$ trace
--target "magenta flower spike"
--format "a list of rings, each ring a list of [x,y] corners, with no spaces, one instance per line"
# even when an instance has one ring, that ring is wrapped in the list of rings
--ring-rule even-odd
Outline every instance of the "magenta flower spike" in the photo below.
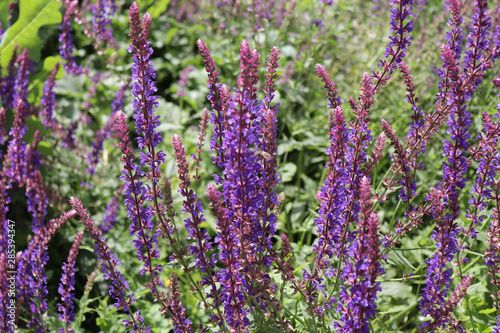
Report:
[[[43,95],[40,101],[41,112],[40,113],[42,123],[46,129],[54,129],[54,123],[53,112],[55,104],[55,97],[56,95],[54,91],[55,85],[55,78],[60,66],[58,62],[53,69],[49,77],[45,82],[43,89]]]
[[[99,53],[104,52],[100,50],[103,44],[107,47],[113,47],[117,44],[113,36],[112,22],[112,18],[114,17],[117,7],[115,0],[98,0],[96,5],[92,5],[93,20],[92,22],[93,34],[95,39],[94,44]]]
[[[159,231],[155,232],[152,220],[151,208],[148,206],[144,207],[144,203],[146,199],[146,187],[143,183],[139,181],[139,177],[143,175],[139,165],[134,162],[135,158],[132,152],[130,143],[128,139],[128,130],[125,121],[125,115],[120,110],[116,116],[116,132],[120,141],[119,145],[122,153],[123,170],[123,174],[120,178],[124,181],[125,198],[125,205],[128,211],[128,216],[131,221],[130,228],[130,234],[136,236],[134,242],[139,260],[143,261],[144,265],[140,272],[142,276],[147,272],[150,276],[151,282],[146,283],[155,297],[158,295],[157,285],[162,286],[158,276],[161,271],[161,265],[153,266],[152,262],[153,258],[159,258],[158,241]]]
[[[74,320],[74,291],[75,279],[74,279],[76,259],[83,236],[84,232],[80,231],[76,235],[69,253],[67,262],[63,264],[63,273],[58,291],[61,297],[62,303],[58,303],[59,316],[59,320],[63,321],[66,327],[59,327],[59,333],[71,333],[75,331],[69,326]]]
[[[63,65],[65,69],[69,74],[74,75],[78,75],[82,74],[83,70],[81,66],[76,63],[75,57],[73,54],[74,49],[72,33],[73,29],[71,25],[72,19],[76,14],[77,12],[78,1],[74,0],[64,0],[63,4],[65,8],[65,13],[60,28],[61,32],[59,36],[59,41],[61,44],[59,47],[59,53],[64,61]]]
[[[377,213],[371,210],[371,206],[370,179],[367,177],[362,177],[360,185],[360,220],[356,238],[349,247],[350,258],[347,262],[341,273],[342,279],[348,287],[342,286],[340,294],[339,311],[342,315],[341,316],[342,323],[336,322],[335,325],[342,333],[357,332],[370,333],[370,321],[375,315],[377,292],[381,290],[380,282],[376,282],[377,277],[384,273],[381,263],[383,257],[380,252],[380,246],[381,244],[378,233],[379,226]]]
[[[134,2],[130,8],[130,31],[129,35],[131,39],[129,50],[134,61],[132,68],[132,93],[135,98],[133,102],[134,110],[134,117],[136,126],[137,134],[142,136],[137,138],[139,149],[148,148],[148,153],[141,152],[140,159],[140,165],[149,167],[149,171],[145,177],[152,182],[152,189],[147,189],[146,198],[151,201],[155,198],[162,198],[158,185],[161,174],[159,169],[159,165],[165,162],[165,155],[161,150],[155,151],[156,148],[162,140],[161,134],[157,129],[160,123],[159,120],[160,116],[154,115],[154,110],[158,105],[156,91],[157,91],[155,79],[156,75],[152,66],[150,58],[153,51],[151,47],[151,43],[148,39],[151,23],[151,16],[147,13],[140,20],[138,4]]]
[[[117,267],[121,265],[119,258],[112,254],[102,235],[102,232],[97,228],[79,199],[73,196],[70,200],[70,204],[79,216],[85,228],[94,242],[94,253],[98,255],[98,259],[100,263],[102,272],[107,280],[111,280],[109,291],[110,296],[116,301],[114,304],[117,309],[122,309],[129,313],[130,319],[125,321],[127,328],[132,332],[151,332],[149,327],[144,327],[144,320],[141,316],[139,311],[133,314],[131,307],[135,300],[132,293],[127,297],[124,292],[130,288],[128,282]]]
[[[213,130],[214,132],[213,138],[211,141],[211,150],[216,152],[216,156],[214,158],[214,162],[219,168],[223,168],[226,159],[224,150],[222,149],[223,143],[223,135],[224,131],[227,126],[226,121],[226,103],[223,94],[216,66],[209,49],[201,39],[196,42],[202,56],[208,76],[208,86],[210,93],[207,97],[212,106],[212,111],[210,121],[214,126]]]
[[[440,97],[446,101],[450,108],[450,115],[447,123],[450,139],[444,141],[444,155],[448,158],[443,164],[443,179],[437,187],[435,192],[440,198],[427,198],[431,204],[438,204],[432,211],[432,217],[436,219],[436,228],[433,232],[432,238],[436,240],[438,249],[434,256],[426,260],[428,267],[427,279],[420,302],[420,306],[423,316],[429,316],[433,320],[424,322],[421,329],[432,325],[439,328],[446,328],[448,321],[443,311],[444,300],[448,293],[451,281],[451,269],[446,269],[446,266],[460,250],[457,238],[463,230],[458,225],[456,220],[460,216],[461,210],[459,199],[459,194],[465,186],[468,167],[466,154],[469,149],[468,141],[470,137],[469,129],[472,123],[470,113],[467,109],[467,105],[477,86],[482,80],[483,72],[485,68],[483,62],[483,52],[487,52],[489,48],[489,42],[486,38],[490,24],[490,18],[486,16],[487,1],[476,1],[475,6],[475,12],[471,24],[471,30],[466,45],[469,49],[465,51],[464,64],[464,72],[460,71],[459,62],[461,51],[460,43],[461,37],[459,27],[462,21],[457,1],[450,1],[450,7],[451,15],[450,19],[451,33],[447,34],[448,44],[441,47],[442,52],[443,68],[441,72]],[[473,235],[475,231],[471,230],[466,233]],[[441,200],[445,205],[440,205]]]
[[[44,315],[48,309],[47,298],[48,293],[47,286],[47,277],[44,268],[49,259],[48,254],[48,244],[58,229],[76,214],[74,210],[70,210],[59,218],[51,220],[42,228],[38,231],[28,245],[28,248],[20,254],[17,270],[16,285],[19,295],[18,299],[21,304],[25,303],[24,310],[28,312],[28,319],[27,328],[34,328],[38,332],[49,332],[47,324],[43,318]]]

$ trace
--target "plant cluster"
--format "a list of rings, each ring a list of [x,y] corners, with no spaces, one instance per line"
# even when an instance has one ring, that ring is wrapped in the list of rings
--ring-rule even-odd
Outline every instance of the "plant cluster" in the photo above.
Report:
[[[280,66],[283,50],[273,45],[265,61],[247,38],[239,42],[239,68],[234,87],[225,82],[212,51],[216,46],[197,39],[195,44],[208,78],[208,108],[184,123],[177,120],[174,105],[161,96],[164,87],[154,49],[154,11],[140,16],[140,5],[134,1],[128,9],[128,50],[123,52],[113,18],[122,9],[115,1],[25,0],[9,5],[1,19],[0,62],[0,136],[2,164],[0,175],[0,331],[79,332],[99,326],[103,331],[154,332],[170,330],[174,332],[500,332],[500,121],[500,104],[487,100],[500,93],[500,77],[494,74],[500,54],[500,5],[483,0],[471,2],[447,1],[448,23],[439,50],[440,64],[435,70],[438,80],[432,104],[420,96],[410,57],[418,17],[424,22],[425,1],[391,0],[389,40],[375,70],[361,74],[359,96],[343,99],[342,88],[332,80],[326,65],[316,64],[314,72],[328,99],[327,146],[320,186],[316,188],[314,211],[307,220],[284,206],[301,198],[291,187],[281,164],[288,155],[279,149],[288,134],[279,127],[287,100],[278,84],[299,84],[308,74],[288,75]],[[286,35],[294,16],[295,1],[254,1],[246,5],[218,1],[214,29],[228,35],[239,33],[233,19],[250,22],[252,37],[275,31]],[[410,123],[405,137],[398,136],[396,128],[376,114],[391,83],[405,93],[404,108],[399,115]],[[25,25],[32,29],[58,22],[58,56],[40,58],[49,51],[29,43]],[[181,1],[159,1],[155,10],[177,15],[175,21],[190,24],[201,19],[212,25],[203,10]],[[198,67],[188,64],[178,75],[177,102],[189,101],[191,73]],[[309,17],[312,29],[324,29],[326,11],[335,1],[321,1],[320,11]],[[87,63],[79,59],[75,37],[88,42]],[[302,230],[288,230],[287,221],[297,218],[299,224],[315,221]],[[64,248],[68,255],[63,264],[56,261],[52,247]],[[79,84],[87,87],[80,95],[82,104],[75,106],[78,93],[63,86]],[[307,42],[306,58],[322,47],[320,42]],[[105,67],[129,73],[116,78]],[[90,324],[83,317],[95,313],[99,316]],[[171,137],[165,126],[180,131]],[[197,130],[185,130],[199,119]],[[102,91],[112,81],[112,94]],[[184,136],[195,142],[186,146]],[[392,289],[409,295],[391,294]],[[436,170],[433,178],[424,174]]]

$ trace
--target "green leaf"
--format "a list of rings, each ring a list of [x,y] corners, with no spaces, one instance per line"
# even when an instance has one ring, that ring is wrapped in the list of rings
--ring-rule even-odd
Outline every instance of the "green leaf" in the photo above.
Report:
[[[170,4],[171,0],[157,0],[154,4],[154,5],[149,8],[148,7],[148,11],[152,17],[153,20],[160,16],[160,15],[166,11],[169,4]]]
[[[284,183],[288,182],[292,180],[297,170],[297,166],[295,164],[291,163],[285,163],[285,164],[281,166],[280,171],[281,175],[280,176],[282,183]]]
[[[406,267],[410,267],[415,270],[416,268],[408,261],[406,257],[403,256],[400,252],[401,251],[390,251],[388,255],[388,262],[397,266],[400,266],[401,268]]]
[[[308,263],[306,263],[302,265],[297,268],[293,271],[294,274],[300,271],[308,265],[310,264]]]
[[[0,63],[5,74],[6,68],[12,56],[15,46],[18,45],[20,51],[27,47],[31,60],[38,61],[40,57],[41,43],[38,33],[39,28],[44,25],[61,23],[62,16],[59,10],[61,2],[54,0],[22,0],[20,6],[20,13],[19,18],[4,34],[5,38],[2,41],[0,47]]]

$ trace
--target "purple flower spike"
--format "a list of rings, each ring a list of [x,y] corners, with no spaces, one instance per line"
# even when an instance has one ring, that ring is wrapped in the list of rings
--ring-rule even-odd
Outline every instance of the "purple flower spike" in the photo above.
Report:
[[[48,253],[48,244],[60,227],[76,214],[73,209],[57,219],[50,220],[46,225],[37,232],[29,244],[27,249],[20,254],[17,271],[16,285],[18,290],[19,300],[20,304],[26,303],[25,310],[29,319],[26,327],[36,329],[37,332],[48,332],[47,322],[43,318],[48,309],[47,298],[48,293],[47,286],[47,279],[44,267],[49,260]]]
[[[14,94],[14,101],[17,102],[21,99],[26,105],[28,102],[27,98],[28,94],[29,81],[28,77],[30,73],[31,62],[29,58],[28,51],[27,49],[24,49],[18,60],[19,64],[19,67],[17,75],[15,84],[16,86],[16,90]]]
[[[78,3],[78,1],[74,0],[64,0],[63,2],[65,9],[65,13],[60,27],[61,33],[59,36],[59,41],[61,44],[59,47],[59,51],[61,58],[65,61],[63,65],[67,72],[72,75],[80,75],[83,71],[81,66],[77,64],[73,55],[74,48],[73,41],[72,33],[73,29],[71,25],[72,20],[72,16],[76,15]]]
[[[215,260],[209,254],[212,250],[212,243],[206,229],[200,229],[200,224],[205,222],[204,211],[199,200],[191,188],[190,190],[191,185],[189,172],[184,149],[182,145],[182,141],[178,135],[174,135],[172,141],[174,148],[176,157],[178,172],[178,176],[180,183],[179,193],[184,197],[183,206],[183,211],[188,213],[190,217],[184,220],[186,229],[188,232],[188,239],[193,239],[196,243],[190,245],[190,254],[196,256],[195,263],[195,267],[200,268],[201,272],[211,275],[210,271],[214,269]],[[205,280],[204,284],[213,282],[211,278],[209,280]]]
[[[151,63],[150,57],[153,52],[151,45],[148,39],[151,23],[151,16],[147,13],[140,20],[138,4],[134,2],[130,8],[130,33],[131,43],[128,51],[133,54],[134,63],[132,67],[132,93],[135,98],[133,102],[134,110],[134,117],[136,126],[137,134],[142,136],[137,138],[139,149],[148,148],[148,153],[141,152],[140,159],[140,164],[143,166],[148,165],[150,170],[146,175],[147,179],[151,180],[153,187],[153,191],[148,191],[146,198],[152,201],[154,197],[161,198],[161,194],[158,185],[161,176],[159,168],[159,165],[165,162],[165,154],[160,150],[155,153],[155,149],[162,140],[161,133],[156,129],[160,125],[159,118],[161,117],[154,114],[154,108],[158,107],[156,91],[157,91],[155,79],[156,75]]]
[[[27,157],[26,152],[26,142],[22,139],[27,130],[25,121],[26,105],[20,98],[16,105],[16,111],[14,115],[14,122],[9,134],[12,138],[9,142],[6,158],[3,163],[9,163],[6,169],[4,166],[5,173],[8,178],[10,183],[14,180],[19,184],[23,183],[26,172],[26,161]]]
[[[75,197],[71,197],[70,203],[75,211],[80,217],[80,222],[83,223],[85,228],[95,243],[95,248],[94,253],[98,255],[98,259],[101,264],[102,271],[107,280],[111,280],[109,294],[116,301],[114,304],[118,310],[121,309],[129,313],[130,319],[125,321],[127,328],[132,332],[143,332],[149,330],[149,327],[144,328],[144,320],[140,315],[140,310],[134,315],[130,308],[135,301],[132,294],[128,297],[125,296],[125,290],[129,289],[129,285],[124,276],[119,271],[117,267],[122,265],[114,253],[112,254],[102,235],[102,232],[97,228],[79,199]]]
[[[13,52],[12,57],[7,68],[7,76],[4,78],[2,78],[2,83],[0,86],[0,95],[6,108],[11,109],[15,107],[16,100],[14,99],[16,84],[15,85],[16,79],[16,62],[18,55],[18,48],[16,44]]]
[[[55,78],[60,66],[58,62],[53,69],[49,77],[45,82],[43,89],[43,95],[40,102],[41,110],[40,114],[42,123],[46,129],[53,129],[54,125],[53,111],[55,104],[55,92],[53,91],[55,86]]]
[[[443,65],[443,69],[440,73],[441,82],[440,87],[441,92],[439,96],[450,107],[450,115],[447,123],[450,139],[444,141],[444,154],[447,158],[443,165],[443,179],[437,187],[432,190],[433,196],[426,197],[432,206],[432,217],[436,219],[436,228],[433,232],[432,238],[436,240],[437,252],[430,258],[426,260],[428,267],[427,279],[420,302],[422,315],[430,317],[433,321],[425,321],[419,329],[423,330],[430,326],[438,328],[447,328],[449,321],[443,306],[450,287],[451,279],[451,268],[446,269],[447,265],[460,250],[457,238],[462,230],[458,225],[456,220],[461,215],[459,196],[467,181],[465,177],[468,171],[467,152],[469,148],[468,141],[470,137],[469,129],[472,123],[470,113],[467,109],[467,105],[477,86],[481,82],[484,68],[482,52],[488,52],[489,44],[484,37],[488,35],[489,19],[486,15],[486,1],[477,1],[467,45],[470,49],[465,52],[464,65],[464,72],[461,73],[459,65],[461,36],[459,28],[462,21],[457,1],[450,1],[450,8],[451,15],[450,20],[452,31],[448,36],[448,45],[441,45]],[[474,222],[465,234],[474,235]]]
[[[222,149],[223,141],[223,133],[226,126],[226,117],[225,113],[227,109],[223,106],[226,104],[222,95],[221,86],[219,82],[219,78],[216,66],[209,49],[202,40],[198,40],[197,44],[203,59],[208,77],[208,86],[210,93],[207,97],[211,104],[213,112],[211,114],[210,121],[214,126],[214,134],[211,143],[211,150],[216,152],[217,154],[214,159],[214,163],[220,168],[222,168],[226,159],[224,150]]]
[[[147,190],[145,185],[138,179],[144,173],[140,170],[140,166],[133,162],[135,158],[132,152],[130,143],[128,139],[128,132],[123,112],[119,111],[116,116],[116,133],[120,140],[119,146],[121,147],[123,167],[124,165],[123,175],[119,178],[124,181],[125,198],[125,205],[128,211],[128,216],[131,222],[130,227],[130,234],[137,237],[134,244],[137,249],[138,259],[144,262],[144,267],[140,272],[142,276],[147,271],[150,276],[151,282],[146,283],[153,294],[158,297],[157,285],[162,285],[158,275],[161,271],[161,265],[153,266],[152,262],[153,258],[159,258],[158,241],[159,232],[155,232],[152,220],[151,206],[143,206]]]
[[[185,308],[184,308],[180,299],[179,285],[179,281],[177,275],[173,273],[170,280],[170,296],[167,301],[168,303],[168,307],[172,315],[171,319],[174,326],[173,333],[188,333],[192,332],[191,325],[192,323],[190,319],[186,317]]]
[[[59,319],[65,324],[65,328],[59,328],[59,333],[71,333],[75,331],[69,326],[74,320],[74,293],[73,293],[75,281],[74,279],[76,258],[83,237],[84,231],[79,231],[76,236],[71,247],[67,262],[63,264],[63,273],[58,291],[61,296],[62,303],[57,303],[59,312],[60,310]]]
[[[119,207],[120,198],[121,198],[123,190],[123,185],[118,190],[116,196],[112,197],[108,202],[104,216],[103,221],[100,228],[104,234],[108,233],[114,226],[116,222],[117,216],[117,211]]]
[[[383,70],[392,74],[395,68],[402,60],[406,56],[405,52],[411,44],[412,37],[409,36],[413,29],[413,21],[404,21],[412,16],[411,7],[413,4],[413,0],[391,0],[391,5],[395,5],[396,9],[390,9],[391,15],[390,14],[391,22],[390,21],[391,28],[390,32],[394,35],[389,36],[390,41],[386,49],[385,56],[386,58],[393,57],[392,61],[388,62],[384,60],[380,60],[380,65],[378,66],[383,68]]]
[[[113,38],[112,19],[115,14],[117,8],[115,0],[98,0],[96,5],[92,5],[93,20],[92,25],[93,29],[93,33],[95,40],[94,44],[95,48],[99,50],[99,49],[103,44],[107,47],[114,47],[116,44],[114,37]],[[103,51],[98,51],[99,53],[103,53]]]

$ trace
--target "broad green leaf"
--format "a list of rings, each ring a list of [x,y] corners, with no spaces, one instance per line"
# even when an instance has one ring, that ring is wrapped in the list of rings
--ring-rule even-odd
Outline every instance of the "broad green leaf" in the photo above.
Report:
[[[12,56],[15,46],[18,45],[20,50],[27,48],[29,52],[30,60],[38,61],[40,57],[41,43],[38,33],[39,28],[44,25],[55,24],[60,23],[62,18],[60,11],[61,2],[54,0],[22,0],[20,6],[20,12],[18,20],[3,34],[7,36],[2,39],[2,43],[0,46],[0,63],[5,74],[6,68]]]

